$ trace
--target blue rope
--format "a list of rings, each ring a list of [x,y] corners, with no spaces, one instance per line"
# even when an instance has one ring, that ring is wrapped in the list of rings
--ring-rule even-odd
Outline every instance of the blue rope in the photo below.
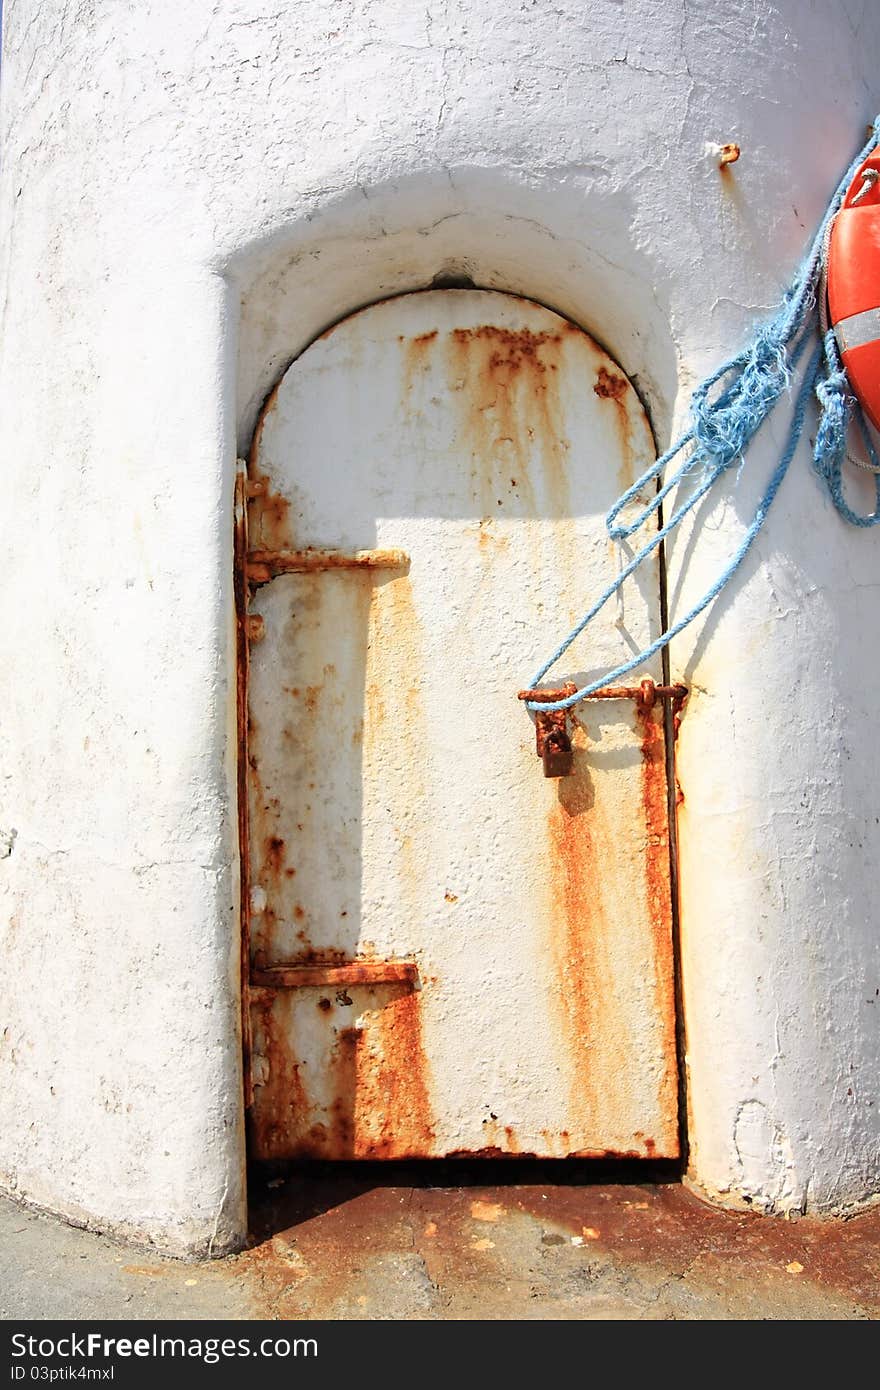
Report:
[[[605,519],[609,537],[619,542],[633,536],[658,511],[666,497],[700,469],[703,473],[685,500],[640,549],[540,667],[529,684],[534,689],[645,559],[668,537],[734,463],[742,463],[745,450],[782,395],[789,390],[799,361],[816,330],[817,302],[828,230],[860,165],[880,141],[880,116],[876,117],[871,136],[838,185],[807,256],[774,317],[756,329],[752,342],[725,362],[695,389],[690,402],[691,426],[616,501]],[[786,444],[750,524],[726,567],[702,599],[647,647],[566,698],[547,703],[528,701],[527,708],[548,712],[566,709],[649,661],[713,602],[741,565],[761,529],[801,439],[809,402],[814,395],[820,409],[812,465],[825,482],[837,511],[848,523],[865,528],[880,523],[880,464],[860,408],[851,393],[832,329],[814,346],[797,392]],[[867,516],[856,513],[844,499],[842,476],[848,428],[856,417],[873,466],[877,469],[875,511]],[[656,492],[629,522],[619,521],[622,512],[653,480]],[[683,452],[684,460],[662,481],[667,469]]]

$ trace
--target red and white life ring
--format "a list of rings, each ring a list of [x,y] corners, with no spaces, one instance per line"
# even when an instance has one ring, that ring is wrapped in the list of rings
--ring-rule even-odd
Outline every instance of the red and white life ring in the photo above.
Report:
[[[875,149],[862,164],[853,179],[831,228],[826,260],[828,313],[851,387],[872,424],[880,431],[880,149]]]

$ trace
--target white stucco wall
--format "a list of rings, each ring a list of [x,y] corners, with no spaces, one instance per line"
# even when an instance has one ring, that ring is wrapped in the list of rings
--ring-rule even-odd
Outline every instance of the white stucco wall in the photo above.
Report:
[[[547,302],[595,334],[637,382],[664,442],[693,385],[777,298],[879,101],[880,12],[869,4],[672,0],[435,3],[225,0],[204,4],[5,0],[2,99],[0,450],[4,462],[3,797],[0,1171],[5,1188],[68,1216],[186,1251],[225,1248],[243,1232],[229,528],[235,450],[246,447],[261,398],[293,355],[330,322],[366,302],[455,272]],[[845,1205],[876,1190],[880,1057],[872,864],[878,851],[871,616],[877,540],[839,523],[799,456],[758,550],[711,622],[711,643],[679,643],[672,662],[696,687],[681,735],[683,945],[692,1177],[708,1191],[768,1208]],[[703,585],[742,527],[758,455],[700,532],[676,602]],[[722,178],[705,144],[738,140],[743,158]],[[527,671],[550,635],[536,632],[522,654]],[[677,593],[682,546],[670,562]]]

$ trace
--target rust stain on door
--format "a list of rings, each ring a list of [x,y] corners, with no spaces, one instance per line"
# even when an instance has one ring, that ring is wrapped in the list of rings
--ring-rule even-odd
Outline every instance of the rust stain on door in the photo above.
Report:
[[[662,712],[631,701],[580,707],[573,717],[574,776],[547,783],[534,753],[534,734],[515,693],[550,623],[566,629],[588,589],[605,584],[611,564],[601,525],[608,504],[651,460],[651,433],[628,379],[584,333],[545,309],[503,295],[450,291],[391,300],[336,326],[295,362],[268,400],[255,437],[248,482],[251,567],[245,633],[251,634],[247,735],[248,915],[252,971],[251,1152],[261,1159],[677,1153],[677,1136],[666,776]],[[659,624],[659,589],[639,589],[623,618],[630,637],[643,643]],[[586,663],[605,664],[621,638],[610,617]]]
[[[433,1142],[430,1072],[422,1038],[418,993],[406,984],[358,986],[327,992],[318,986],[296,993],[255,989],[254,1064],[259,1107],[252,1125],[252,1156],[262,1159],[287,1158],[405,1159],[424,1156]]]

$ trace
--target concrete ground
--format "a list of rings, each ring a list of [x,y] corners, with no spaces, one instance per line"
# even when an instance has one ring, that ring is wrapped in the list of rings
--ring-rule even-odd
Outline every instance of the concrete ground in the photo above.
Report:
[[[209,1263],[185,1264],[122,1245],[0,1201],[0,1314],[1,1318],[208,1319],[766,1319],[876,1319],[880,1314],[880,1207],[848,1220],[793,1220],[719,1211],[705,1206],[676,1182],[649,1183],[633,1179],[585,1183],[558,1180],[559,1169],[526,1167],[500,1184],[497,1165],[487,1186],[484,1171],[460,1173],[367,1166],[270,1179],[254,1185],[251,1247],[239,1255]]]

